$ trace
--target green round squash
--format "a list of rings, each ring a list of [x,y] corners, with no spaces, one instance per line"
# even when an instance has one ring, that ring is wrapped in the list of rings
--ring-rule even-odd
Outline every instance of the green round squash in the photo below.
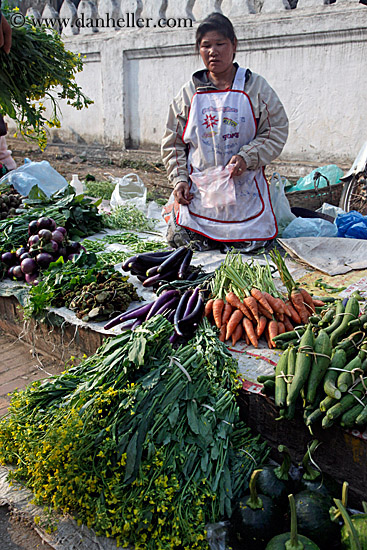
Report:
[[[280,503],[286,503],[291,487],[292,482],[289,475],[289,471],[291,466],[291,458],[288,449],[283,445],[279,445],[278,450],[284,456],[282,464],[280,466],[270,465],[259,466],[262,470],[257,479],[257,488],[260,493],[273,499]]]
[[[324,548],[331,547],[333,542],[340,536],[340,530],[339,526],[331,521],[329,511],[333,503],[330,497],[314,491],[305,490],[295,495],[295,500],[298,528],[299,533],[311,539]]]
[[[246,496],[240,499],[234,509],[231,520],[232,529],[238,541],[248,550],[259,550],[263,548],[269,539],[282,530],[283,521],[281,508],[270,498],[264,495],[258,495],[256,489],[256,480],[260,470],[255,470],[252,475],[249,484],[250,492],[250,496]]]
[[[288,495],[290,510],[290,526],[291,530],[289,532],[278,535],[271,539],[267,545],[265,550],[320,550],[316,544],[308,538],[298,534],[296,509],[294,495]]]

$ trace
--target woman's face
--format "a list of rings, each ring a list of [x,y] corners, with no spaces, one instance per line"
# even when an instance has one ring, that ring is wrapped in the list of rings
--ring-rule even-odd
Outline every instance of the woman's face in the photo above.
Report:
[[[214,74],[220,74],[232,67],[234,55],[236,48],[236,43],[234,44],[220,33],[216,31],[208,31],[203,37],[200,43],[199,50],[200,54],[205,65],[209,71]]]

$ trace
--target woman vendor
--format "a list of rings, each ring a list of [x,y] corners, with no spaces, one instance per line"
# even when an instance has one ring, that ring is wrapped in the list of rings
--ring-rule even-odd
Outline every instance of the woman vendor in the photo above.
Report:
[[[192,78],[181,90],[170,106],[166,129],[162,142],[162,158],[168,173],[168,178],[174,187],[172,196],[163,213],[168,225],[167,240],[174,247],[193,242],[198,249],[219,248],[225,243],[242,248],[246,251],[254,250],[277,235],[277,226],[271,203],[268,184],[264,174],[264,167],[281,153],[288,135],[288,120],[284,109],[277,95],[264,78],[234,63],[237,41],[232,22],[220,13],[211,13],[199,26],[196,33],[196,45],[206,68],[193,74]]]
[[[7,133],[7,127],[5,122],[3,118],[0,113],[0,178],[8,171],[16,168],[16,164],[11,156],[11,151],[7,149],[7,146],[5,136]],[[11,41],[12,33],[11,28],[9,24],[1,12],[1,0],[0,1],[0,48],[7,54],[9,54],[11,47]]]

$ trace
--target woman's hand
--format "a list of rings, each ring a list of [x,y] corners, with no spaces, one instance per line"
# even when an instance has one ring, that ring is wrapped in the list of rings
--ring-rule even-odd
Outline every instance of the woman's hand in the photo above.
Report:
[[[194,195],[190,193],[189,184],[185,181],[181,181],[176,184],[176,185],[173,192],[174,196],[178,203],[184,205],[188,205],[191,201]]]
[[[240,176],[246,171],[247,167],[246,163],[242,157],[238,155],[233,155],[228,164],[229,168],[231,172],[231,177],[235,177]]]
[[[12,31],[10,26],[8,22],[2,14],[0,22],[0,48],[4,48],[3,49],[6,54],[9,54],[11,47],[11,43]]]

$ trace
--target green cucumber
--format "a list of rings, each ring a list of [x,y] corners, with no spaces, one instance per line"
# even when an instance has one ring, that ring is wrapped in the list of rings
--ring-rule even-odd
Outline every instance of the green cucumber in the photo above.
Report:
[[[315,399],[317,389],[325,374],[330,364],[332,349],[329,336],[324,330],[320,330],[319,334],[315,340],[314,351],[314,357],[312,362],[311,371],[308,379],[306,399],[308,403],[312,404]]]
[[[275,402],[276,406],[280,408],[284,408],[286,402],[287,394],[287,384],[286,380],[288,360],[289,350],[289,348],[283,352],[278,361],[277,365],[275,369]]]
[[[362,426],[366,424],[367,422],[367,404],[356,418],[355,422],[356,426]]]
[[[362,364],[362,360],[364,360],[366,355],[364,351],[360,350],[355,358],[354,358],[345,365],[343,371],[338,376],[336,384],[338,388],[342,393],[346,392],[355,380],[359,374],[363,373]],[[363,365],[367,367],[367,364]]]
[[[262,392],[266,395],[269,396],[273,396],[275,392],[275,389],[276,385],[274,380],[266,380],[263,384]]]
[[[347,357],[346,352],[342,349],[337,349],[334,353],[332,357],[330,365],[328,369],[325,374],[324,381],[324,390],[327,395],[332,398],[339,399],[341,398],[341,394],[340,390],[336,386],[336,381],[340,373],[339,370],[334,369],[343,369],[347,361]]]
[[[318,408],[317,408],[310,414],[309,414],[305,420],[306,427],[311,425],[315,422],[319,420],[321,420],[324,415],[324,413]]]
[[[322,412],[325,412],[334,405],[338,402],[338,400],[332,397],[328,396],[321,401],[319,407]]]
[[[318,323],[320,327],[324,327],[330,325],[330,323],[334,320],[336,312],[336,308],[334,307],[332,307],[326,310],[324,315]]]
[[[301,389],[307,381],[310,371],[313,357],[313,353],[315,340],[311,325],[308,325],[306,331],[302,337],[300,343],[296,358],[295,372],[287,397],[287,407],[296,402],[296,401]]]
[[[295,330],[285,332],[274,337],[273,340],[275,342],[282,342],[289,341],[296,338],[299,339],[300,335],[302,336],[306,330],[305,327],[300,327],[297,331]]]
[[[349,321],[358,317],[359,313],[359,303],[357,299],[351,297],[348,301],[346,305],[341,324],[332,332],[330,337],[332,346],[334,347],[341,337],[345,334],[348,329],[348,325]]]
[[[271,374],[273,375],[260,375],[257,377],[257,381],[259,384],[263,384],[264,382],[268,380],[272,380],[275,381],[275,374]]]
[[[342,301],[338,301],[336,304],[335,310],[335,314],[333,322],[328,326],[324,329],[327,333],[328,334],[330,334],[339,327],[343,320],[344,307]]]
[[[353,406],[345,412],[343,414],[341,417],[340,421],[340,425],[344,428],[349,428],[353,427],[359,414],[362,412],[365,407],[363,404],[357,403],[357,404]]]
[[[330,420],[334,420],[340,416],[350,408],[356,404],[357,402],[356,398],[362,399],[361,398],[365,392],[362,381],[355,386],[355,387],[351,392],[343,396],[337,403],[327,410],[326,415]]]

